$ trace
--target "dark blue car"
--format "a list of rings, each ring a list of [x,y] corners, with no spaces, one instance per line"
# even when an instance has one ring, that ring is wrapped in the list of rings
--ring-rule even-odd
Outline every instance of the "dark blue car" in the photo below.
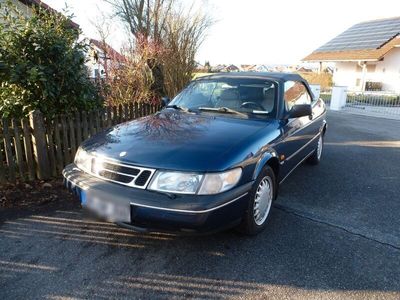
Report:
[[[325,131],[327,127],[325,106],[322,100],[314,97],[306,81],[297,74],[271,73],[226,73],[203,77],[193,81],[161,111],[153,115],[118,125],[84,142],[78,151],[74,163],[66,167],[63,173],[68,187],[79,195],[82,205],[111,221],[136,230],[147,231],[172,231],[192,233],[211,232],[235,226],[247,234],[256,234],[266,227],[272,204],[277,196],[279,186],[297,166],[306,160],[317,165],[321,159]]]

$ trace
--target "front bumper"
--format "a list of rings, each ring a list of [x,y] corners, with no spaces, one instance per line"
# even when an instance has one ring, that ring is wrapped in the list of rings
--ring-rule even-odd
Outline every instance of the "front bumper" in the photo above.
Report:
[[[126,204],[129,203],[132,223],[128,224],[120,224],[141,231],[165,231],[196,232],[200,233],[217,231],[226,228],[231,227],[239,223],[247,207],[248,201],[248,195],[253,183],[251,182],[220,194],[214,195],[189,195],[171,194],[133,188],[106,181],[84,172],[78,168],[74,164],[70,164],[64,169],[63,174],[65,181],[65,185],[73,192],[79,196],[83,190],[90,190],[102,195],[102,198]]]

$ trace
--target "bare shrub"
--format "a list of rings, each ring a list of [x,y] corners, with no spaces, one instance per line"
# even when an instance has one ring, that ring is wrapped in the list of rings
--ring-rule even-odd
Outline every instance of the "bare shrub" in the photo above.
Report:
[[[108,102],[115,104],[132,100],[141,101],[157,101],[163,96],[173,96],[189,82],[196,67],[195,58],[197,52],[204,39],[206,31],[212,23],[210,17],[192,8],[184,9],[176,0],[103,0],[114,6],[115,14],[129,29],[130,37],[123,53],[125,57],[123,62],[119,63],[117,68],[113,68],[109,71],[111,76],[107,76],[107,81],[103,87],[103,93]]]
[[[211,21],[207,16],[200,12],[186,14],[182,11],[178,11],[168,17],[166,21],[166,26],[162,41],[164,47],[168,50],[163,63],[165,67],[164,71],[165,77],[165,88],[167,95],[171,96],[175,95],[180,90],[192,79],[196,66],[195,57],[200,46],[204,39],[206,30],[210,27]]]
[[[134,49],[128,48],[123,51],[123,60],[119,57],[109,57],[114,63],[109,65],[108,76],[102,81],[101,88],[103,95],[106,100],[108,105],[117,105],[122,103],[135,102],[146,102],[157,103],[159,99],[154,87],[154,80],[152,72],[148,65],[148,61],[154,57],[163,57],[163,50],[155,44],[150,42],[146,39],[138,38]]]
[[[321,86],[321,89],[326,90],[332,87],[333,82],[332,78],[332,74],[328,73],[320,73],[320,74],[312,72],[301,72],[303,73],[298,73],[311,84],[317,84]]]

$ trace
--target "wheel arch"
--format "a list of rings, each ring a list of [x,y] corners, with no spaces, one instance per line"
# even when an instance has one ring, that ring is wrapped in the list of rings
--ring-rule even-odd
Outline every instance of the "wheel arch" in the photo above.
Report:
[[[328,125],[326,121],[324,121],[324,124],[323,124],[321,132],[323,136],[325,135]]]
[[[270,166],[274,172],[277,182],[278,178],[280,169],[280,165],[278,155],[275,151],[271,151],[269,152],[265,152],[258,161],[255,168],[253,175],[253,180],[255,180],[266,165]]]

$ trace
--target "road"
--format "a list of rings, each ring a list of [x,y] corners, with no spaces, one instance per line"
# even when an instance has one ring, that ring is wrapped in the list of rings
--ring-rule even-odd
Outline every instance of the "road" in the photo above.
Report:
[[[93,298],[180,299],[184,298],[285,299],[400,299],[400,121],[330,112],[328,116],[329,125],[323,161],[318,167],[306,165],[299,167],[281,187],[279,199],[275,204],[268,229],[257,237],[243,237],[231,231],[204,237],[187,237],[164,234],[139,234],[102,222],[86,219],[78,208],[71,206],[45,212],[29,214],[0,224],[0,299],[84,299]]]

